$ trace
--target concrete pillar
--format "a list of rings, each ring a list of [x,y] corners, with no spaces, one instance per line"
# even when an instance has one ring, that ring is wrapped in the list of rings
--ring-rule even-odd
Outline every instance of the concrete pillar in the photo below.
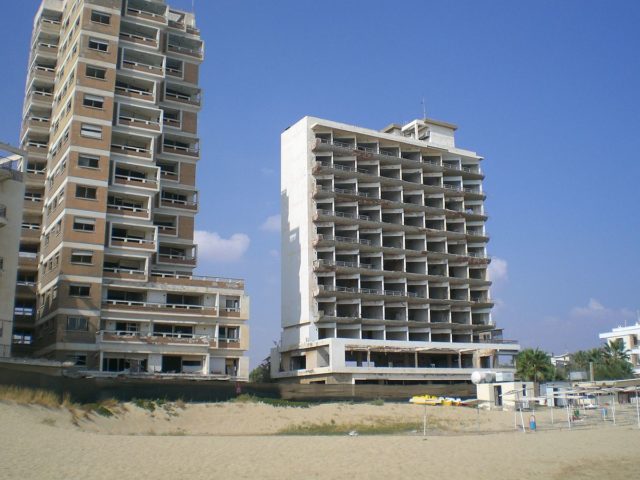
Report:
[[[417,368],[418,368],[418,353],[416,350],[414,353],[414,367]]]
[[[203,369],[202,373],[206,375],[208,375],[210,371],[210,356],[209,354],[205,354],[204,356],[203,365]]]

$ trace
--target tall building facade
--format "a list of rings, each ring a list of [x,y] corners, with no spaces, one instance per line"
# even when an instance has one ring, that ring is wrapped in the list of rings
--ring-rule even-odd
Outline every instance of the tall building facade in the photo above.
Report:
[[[0,142],[0,151],[4,152],[0,160],[0,357],[7,357],[11,356],[14,304],[19,257],[18,250],[22,227],[23,199],[25,190],[22,171],[26,162],[26,153]]]
[[[198,246],[194,243],[194,219],[199,207],[195,167],[200,158],[197,123],[202,93],[197,81],[204,48],[193,14],[172,9],[162,0],[44,0],[35,18],[24,109],[22,144],[30,155],[26,174],[25,221],[20,250],[34,257],[20,264],[19,278],[25,281],[25,288],[17,293],[15,338],[21,340],[18,353],[69,361],[93,370],[212,374],[242,379],[248,377],[248,327],[249,303],[242,280],[193,276]]]
[[[282,381],[330,383],[407,383],[469,381],[472,371],[482,369],[513,371],[513,360],[519,349],[518,343],[505,340],[492,321],[486,243],[483,178],[478,154],[455,147],[453,124],[425,119],[376,131],[306,116],[282,134],[281,181],[282,211],[282,332],[280,344],[272,352],[272,375]]]

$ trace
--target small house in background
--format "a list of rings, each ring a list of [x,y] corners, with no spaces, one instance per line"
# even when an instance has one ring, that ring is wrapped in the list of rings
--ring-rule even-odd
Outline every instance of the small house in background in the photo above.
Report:
[[[513,410],[517,408],[520,401],[522,408],[528,408],[532,405],[535,398],[534,382],[518,381],[510,380],[512,381],[498,381],[491,383],[481,383],[477,384],[477,397],[480,407],[487,408],[491,410]]]

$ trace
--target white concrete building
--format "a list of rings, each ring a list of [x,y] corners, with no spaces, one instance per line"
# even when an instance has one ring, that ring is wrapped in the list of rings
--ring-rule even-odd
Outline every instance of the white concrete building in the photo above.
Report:
[[[11,353],[14,307],[14,295],[16,287],[18,264],[18,252],[23,221],[23,200],[25,188],[22,171],[24,167],[26,157],[25,153],[8,145],[0,143],[0,150],[4,152],[0,160],[0,357],[9,357]]]
[[[416,120],[404,126],[396,125],[377,131],[306,116],[282,134],[281,181],[282,211],[282,333],[280,345],[272,351],[272,375],[282,381],[332,383],[469,381],[472,370],[513,371],[513,359],[519,350],[518,343],[502,339],[491,318],[486,246],[483,177],[478,154],[455,147],[455,125],[432,120]]]
[[[623,340],[625,347],[630,353],[630,362],[632,363],[634,370],[634,375],[640,376],[640,322],[638,322],[634,325],[630,326],[620,326],[611,330],[611,331],[599,334],[599,338],[609,343],[616,340],[621,339]]]

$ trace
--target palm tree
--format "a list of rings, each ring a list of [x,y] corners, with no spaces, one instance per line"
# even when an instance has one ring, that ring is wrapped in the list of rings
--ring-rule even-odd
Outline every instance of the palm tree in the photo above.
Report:
[[[606,343],[602,349],[602,355],[605,362],[606,363],[614,364],[620,362],[628,362],[630,357],[629,356],[629,351],[625,347],[623,339],[619,338]]]
[[[547,380],[553,379],[554,375],[554,368],[551,362],[550,356],[541,350],[537,348],[535,349],[526,349],[520,352],[516,359],[517,376],[523,380],[539,382]]]

